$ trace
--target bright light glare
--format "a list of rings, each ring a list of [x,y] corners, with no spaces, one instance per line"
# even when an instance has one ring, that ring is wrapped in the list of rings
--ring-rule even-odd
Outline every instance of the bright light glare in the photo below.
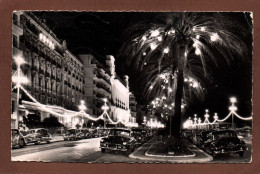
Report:
[[[157,30],[155,30],[151,32],[151,36],[154,37],[158,36],[159,35],[159,31]]]
[[[194,88],[198,87],[198,83],[196,82],[194,82],[193,85]]]
[[[18,56],[14,57],[14,59],[17,65],[21,65],[27,62],[22,58],[24,57],[21,56]]]
[[[158,41],[162,41],[162,37],[160,36],[156,39],[158,39]]]
[[[238,100],[234,97],[231,97],[230,99],[231,103],[236,103],[237,101]]]
[[[143,41],[146,41],[147,39],[146,35],[145,37],[144,35],[142,38]]]
[[[197,55],[201,55],[201,50],[198,48],[196,48],[195,53]]]
[[[167,48],[169,47],[165,48],[163,52],[167,54],[169,52],[169,48]]]
[[[199,39],[200,37],[200,35],[196,35],[196,39]]]
[[[193,44],[193,47],[197,48],[198,44],[199,46],[199,41],[195,40]]]
[[[150,46],[152,50],[156,49],[157,45],[155,43],[151,43]]]
[[[144,52],[143,55],[144,57],[146,54],[146,52]]]
[[[205,31],[207,29],[205,27],[201,27],[201,31]]]
[[[19,76],[21,77],[15,76],[13,76],[12,79],[13,82],[19,84],[25,84],[29,83],[29,80],[24,76]]]
[[[215,33],[210,37],[211,41],[217,41],[219,38],[218,34],[216,33]]]

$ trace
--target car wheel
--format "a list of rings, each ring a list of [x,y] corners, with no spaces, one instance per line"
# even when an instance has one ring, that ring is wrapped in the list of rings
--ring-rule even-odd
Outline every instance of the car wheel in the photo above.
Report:
[[[18,147],[24,147],[25,142],[24,141],[23,139],[19,139],[18,145],[20,146]]]
[[[105,153],[106,149],[102,148],[101,147],[101,152],[104,153]]]
[[[239,151],[239,156],[242,157],[244,156],[244,151],[240,152]]]

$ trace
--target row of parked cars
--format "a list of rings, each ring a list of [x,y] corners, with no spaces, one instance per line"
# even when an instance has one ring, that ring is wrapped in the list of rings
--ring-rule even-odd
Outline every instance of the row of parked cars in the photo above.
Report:
[[[183,132],[183,136],[189,140],[191,142],[203,150],[207,153],[211,154],[214,157],[220,154],[233,153],[239,154],[240,158],[244,156],[244,152],[248,149],[245,142],[239,138],[238,137],[235,131],[231,130],[220,130],[200,131],[195,131],[187,130]]]
[[[51,135],[47,132],[47,130],[43,128],[38,128],[40,129],[29,129],[31,130],[24,132],[26,131],[21,131],[17,129],[12,129],[11,132],[11,140],[12,148],[16,148],[23,147],[30,143],[38,144],[43,142],[50,143],[51,139],[52,139]]]
[[[88,128],[85,128],[81,129],[68,129],[63,135],[65,141],[72,140],[77,140],[90,138],[101,137],[106,136],[107,134],[108,129],[100,128],[94,129]]]
[[[110,128],[112,129],[108,129],[107,136],[102,138],[100,142],[101,153],[102,152],[106,152],[106,150],[119,151],[127,152],[128,151],[133,151],[138,147],[147,141],[153,136],[155,132],[151,130],[142,128],[134,128],[130,129],[126,128]]]

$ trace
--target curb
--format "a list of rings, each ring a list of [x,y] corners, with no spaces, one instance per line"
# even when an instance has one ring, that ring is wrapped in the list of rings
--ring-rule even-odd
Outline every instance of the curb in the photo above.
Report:
[[[185,157],[183,158],[188,157],[194,157],[197,155],[188,148],[192,153],[192,155],[185,155],[181,156],[167,155],[157,155],[149,153],[149,151],[152,147],[153,146],[155,145],[153,144],[152,144],[145,153],[145,156],[158,157],[174,158],[178,158],[183,157],[181,158]]]
[[[199,149],[195,146],[191,144],[194,147],[198,149],[192,151],[198,151],[202,153],[207,157],[205,158],[197,158],[193,157],[192,159],[182,159],[174,157],[170,157],[176,159],[169,159],[171,158],[166,159],[162,159],[166,157],[150,156],[145,156],[146,153],[142,156],[143,155],[135,155],[138,151],[142,149],[144,145],[147,145],[151,140],[141,146],[128,156],[131,158],[136,159],[143,160],[151,162],[155,162],[168,163],[166,162],[175,163],[204,163],[209,162],[213,160],[213,157],[207,154],[203,151]],[[152,144],[151,145],[146,152],[151,148]],[[155,158],[152,158],[153,157]]]

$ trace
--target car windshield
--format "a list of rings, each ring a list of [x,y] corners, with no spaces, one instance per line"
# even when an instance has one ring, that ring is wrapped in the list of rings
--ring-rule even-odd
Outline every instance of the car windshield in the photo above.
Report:
[[[236,137],[236,134],[235,133],[230,131],[225,131],[227,132],[216,132],[213,134],[214,138],[214,139],[227,138],[232,137]]]
[[[130,131],[128,130],[116,130],[112,129],[111,131],[110,129],[110,135],[121,136],[125,136],[129,137],[130,135]]]

